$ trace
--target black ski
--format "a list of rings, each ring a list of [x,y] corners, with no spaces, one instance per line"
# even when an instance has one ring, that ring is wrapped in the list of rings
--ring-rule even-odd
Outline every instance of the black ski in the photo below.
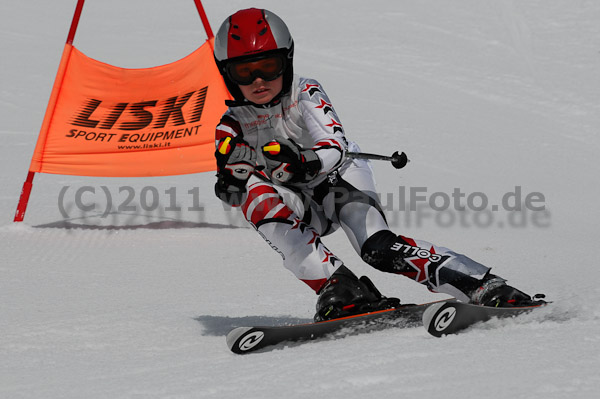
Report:
[[[454,301],[449,301],[444,303],[437,303],[427,308],[423,314],[423,324],[426,330],[433,336],[438,337],[445,335],[457,333],[479,322],[487,321],[493,318],[508,318],[529,312],[547,304],[541,301],[538,305],[522,307],[510,307],[500,308],[481,306]]]
[[[430,305],[443,303],[447,300],[432,303],[403,305],[397,308],[374,312],[321,322],[284,326],[269,326],[239,327],[231,331],[227,336],[227,344],[233,353],[244,354],[259,350],[271,346],[288,342],[302,342],[327,337],[338,338],[363,333],[375,331],[393,327],[400,328],[416,327],[422,325],[422,319],[425,309]]]

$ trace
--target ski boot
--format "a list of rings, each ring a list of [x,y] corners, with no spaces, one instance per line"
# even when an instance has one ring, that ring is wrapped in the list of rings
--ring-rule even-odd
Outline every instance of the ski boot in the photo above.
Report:
[[[345,266],[340,266],[318,292],[319,296],[316,307],[317,312],[314,317],[315,322],[334,319],[374,311],[398,307],[400,304],[400,300],[396,298],[388,298],[381,295],[370,279],[363,275],[360,279]]]
[[[506,280],[492,274],[488,273],[480,282],[479,286],[472,291],[470,295],[471,299],[470,303],[484,306],[497,307],[519,307],[540,305],[546,302],[542,299],[546,296],[537,293],[533,298],[527,294],[513,287],[506,284]]]

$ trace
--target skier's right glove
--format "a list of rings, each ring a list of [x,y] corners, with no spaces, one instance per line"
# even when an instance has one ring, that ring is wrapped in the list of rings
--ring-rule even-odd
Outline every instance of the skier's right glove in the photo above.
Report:
[[[217,182],[215,185],[215,194],[222,200],[233,206],[238,206],[241,204],[243,195],[246,191],[246,184],[255,169],[256,161],[256,152],[247,142],[238,137],[226,137],[219,142],[215,153],[215,157],[217,162]]]

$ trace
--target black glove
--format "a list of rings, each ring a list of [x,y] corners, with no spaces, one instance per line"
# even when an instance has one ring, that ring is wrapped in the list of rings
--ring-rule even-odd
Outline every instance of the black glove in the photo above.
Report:
[[[232,205],[240,205],[242,196],[246,191],[246,184],[255,169],[256,161],[256,152],[249,144],[239,137],[232,138],[227,137],[219,142],[215,155],[217,163],[217,182],[215,186],[215,192],[218,197],[224,201]]]
[[[288,183],[307,182],[311,180],[316,176],[322,167],[321,162],[316,152],[310,149],[303,149],[291,140],[285,139],[277,139],[262,147],[262,150],[267,162],[267,167],[270,172],[272,180],[281,183]]]

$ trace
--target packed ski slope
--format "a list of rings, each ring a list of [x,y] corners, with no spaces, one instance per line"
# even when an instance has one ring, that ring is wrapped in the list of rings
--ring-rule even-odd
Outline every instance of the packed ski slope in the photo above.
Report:
[[[422,329],[392,330],[238,357],[227,350],[224,335],[238,325],[308,321],[312,316],[316,296],[281,266],[281,260],[235,212],[224,210],[212,193],[213,173],[162,178],[119,179],[37,175],[25,223],[12,224],[12,217],[29,165],[76,1],[64,0],[48,2],[1,2],[0,7],[0,141],[0,398],[365,398],[595,398],[600,389],[600,270],[598,263],[600,112],[600,3],[592,0],[330,1],[204,1],[214,31],[228,14],[251,5],[271,9],[288,23],[296,42],[295,71],[319,80],[327,90],[351,140],[357,141],[364,151],[387,154],[403,149],[412,161],[402,172],[382,162],[373,165],[391,224],[396,232],[448,246],[491,266],[514,285],[530,293],[545,292],[554,305],[517,320],[494,321],[460,335],[435,340]],[[121,67],[136,68],[169,63],[188,54],[206,39],[192,1],[87,0],[74,44],[89,56]],[[324,241],[358,273],[368,274],[385,294],[400,296],[406,303],[443,299],[404,278],[384,275],[363,265],[339,231]],[[107,190],[118,205],[133,189],[135,210],[105,212]],[[504,195],[512,206],[519,190],[522,203],[533,192],[536,208],[513,212],[501,203]],[[466,211],[436,209],[459,188]],[[160,206],[147,207],[141,192],[158,194]],[[85,188],[84,204],[96,206],[87,210],[76,202],[77,191]],[[410,201],[410,192],[439,202]],[[484,194],[490,200],[487,208],[475,212]]]

